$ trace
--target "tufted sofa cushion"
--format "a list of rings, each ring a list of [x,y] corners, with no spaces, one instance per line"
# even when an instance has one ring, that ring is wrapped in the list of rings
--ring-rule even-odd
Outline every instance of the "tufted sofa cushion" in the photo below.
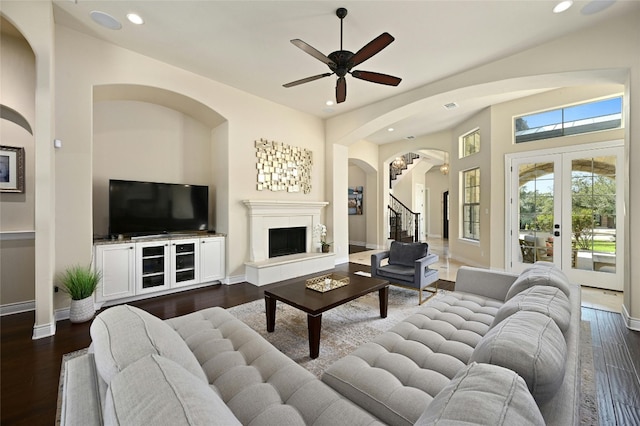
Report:
[[[110,308],[99,314],[94,320],[90,328],[90,332],[95,350],[96,367],[102,378],[107,384],[121,371],[139,359],[151,354],[157,354],[181,364],[188,371],[205,383],[207,383],[205,375],[196,359],[183,340],[176,332],[163,321],[143,310],[129,305],[122,305]]]
[[[414,314],[373,340],[359,347],[356,351],[332,364],[322,376],[322,380],[388,424],[401,425],[413,424],[432,400],[468,362],[476,345],[487,332],[495,314],[503,302],[460,292],[456,292],[432,301]]]
[[[421,426],[443,424],[508,426],[509,425],[535,425],[544,426],[545,422],[539,409],[529,391],[524,380],[512,371],[495,365],[471,363],[457,374],[454,378],[435,398],[415,424]]]
[[[565,274],[559,269],[545,262],[543,263],[538,263],[522,272],[510,287],[506,294],[505,301],[509,300],[522,291],[534,286],[551,286],[559,288],[568,298],[571,292],[570,288],[571,284]]]
[[[108,425],[148,425],[153,424],[178,425],[182,424],[199,425],[241,425],[229,409],[210,387],[173,361],[156,355],[147,355],[130,365],[113,378],[107,392],[104,413],[104,423]]]
[[[571,318],[571,309],[568,297],[558,287],[544,286],[533,286],[519,293],[515,296],[507,301],[498,311],[491,327],[493,327],[503,320],[519,311],[531,311],[541,313],[553,319],[563,333],[567,331],[569,327]]]
[[[379,424],[377,420],[342,397],[305,369],[280,352],[252,329],[223,309],[215,307],[165,321],[185,340],[205,372],[209,382],[242,424],[287,424],[291,425],[336,424],[347,424],[360,425]]]
[[[567,353],[567,346],[562,332],[551,318],[538,312],[519,311],[501,322],[487,333],[477,345],[470,360],[474,362],[498,365],[514,371],[524,379],[532,395],[539,404],[550,400],[555,394],[561,385],[564,378]]]

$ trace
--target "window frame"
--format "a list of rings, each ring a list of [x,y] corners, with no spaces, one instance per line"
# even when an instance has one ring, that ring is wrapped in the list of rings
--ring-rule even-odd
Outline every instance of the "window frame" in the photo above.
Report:
[[[480,221],[481,217],[480,202],[480,166],[460,171],[461,195],[460,234],[462,239],[469,241],[480,242]],[[472,185],[467,186],[467,175],[472,172],[476,173],[476,182]],[[475,193],[468,197],[467,191],[475,188]],[[466,215],[467,209],[469,212],[469,220],[466,220]],[[474,231],[474,224],[477,224],[477,235]],[[474,199],[471,201],[466,201],[470,198]]]
[[[480,131],[479,133],[480,128],[476,128],[464,134],[459,137],[459,159],[469,157],[476,154],[480,152],[481,136]],[[477,144],[475,144],[477,149],[473,152],[466,154],[466,147],[465,142],[467,138],[472,135],[477,135]]]
[[[520,115],[513,117],[512,125],[513,127],[513,144],[519,144],[562,137],[587,134],[602,131],[620,129],[624,128],[623,116],[624,104],[624,95],[620,94],[615,96],[601,98],[538,111]],[[620,101],[620,112],[598,116],[583,117],[581,118],[570,120],[565,119],[565,112],[573,108],[580,107],[585,107],[599,103],[619,99]],[[522,119],[526,122],[525,118],[554,113],[560,114],[560,122],[547,124],[536,127],[523,129],[518,130],[518,120]],[[595,120],[598,118],[619,115],[619,118],[600,122],[603,123],[614,123],[614,125],[607,125],[606,127],[596,124]],[[548,130],[519,135],[516,133],[530,130],[543,129],[548,127]],[[594,120],[592,124],[584,123],[588,120]],[[573,126],[577,123],[581,124]]]

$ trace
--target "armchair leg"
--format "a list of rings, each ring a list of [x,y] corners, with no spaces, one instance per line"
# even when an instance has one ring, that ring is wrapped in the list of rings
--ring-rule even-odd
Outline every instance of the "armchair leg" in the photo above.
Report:
[[[436,281],[434,285],[434,287],[426,287],[423,289],[418,289],[419,293],[419,305],[421,305],[425,302],[427,301],[437,293],[438,289],[438,281]],[[423,298],[423,291],[428,291],[426,292],[432,293],[429,296],[424,299]]]

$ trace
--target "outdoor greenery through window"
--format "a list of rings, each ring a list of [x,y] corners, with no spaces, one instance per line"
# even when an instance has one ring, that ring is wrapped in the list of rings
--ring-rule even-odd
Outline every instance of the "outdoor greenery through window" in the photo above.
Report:
[[[519,117],[515,118],[515,142],[518,143],[591,132],[621,127],[622,96],[610,99],[596,101]]]
[[[476,153],[480,151],[480,135],[478,129],[462,137],[462,153],[461,158],[469,156]]]
[[[480,222],[480,168],[468,170],[463,172],[463,194],[464,198],[463,205],[463,230],[462,235],[464,239],[479,240]]]

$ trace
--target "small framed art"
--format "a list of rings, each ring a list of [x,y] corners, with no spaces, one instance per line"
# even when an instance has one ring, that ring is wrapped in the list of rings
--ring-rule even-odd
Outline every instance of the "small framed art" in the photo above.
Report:
[[[13,147],[2,145],[0,145],[0,192],[19,193],[24,193],[25,160],[24,148],[20,147]]]

